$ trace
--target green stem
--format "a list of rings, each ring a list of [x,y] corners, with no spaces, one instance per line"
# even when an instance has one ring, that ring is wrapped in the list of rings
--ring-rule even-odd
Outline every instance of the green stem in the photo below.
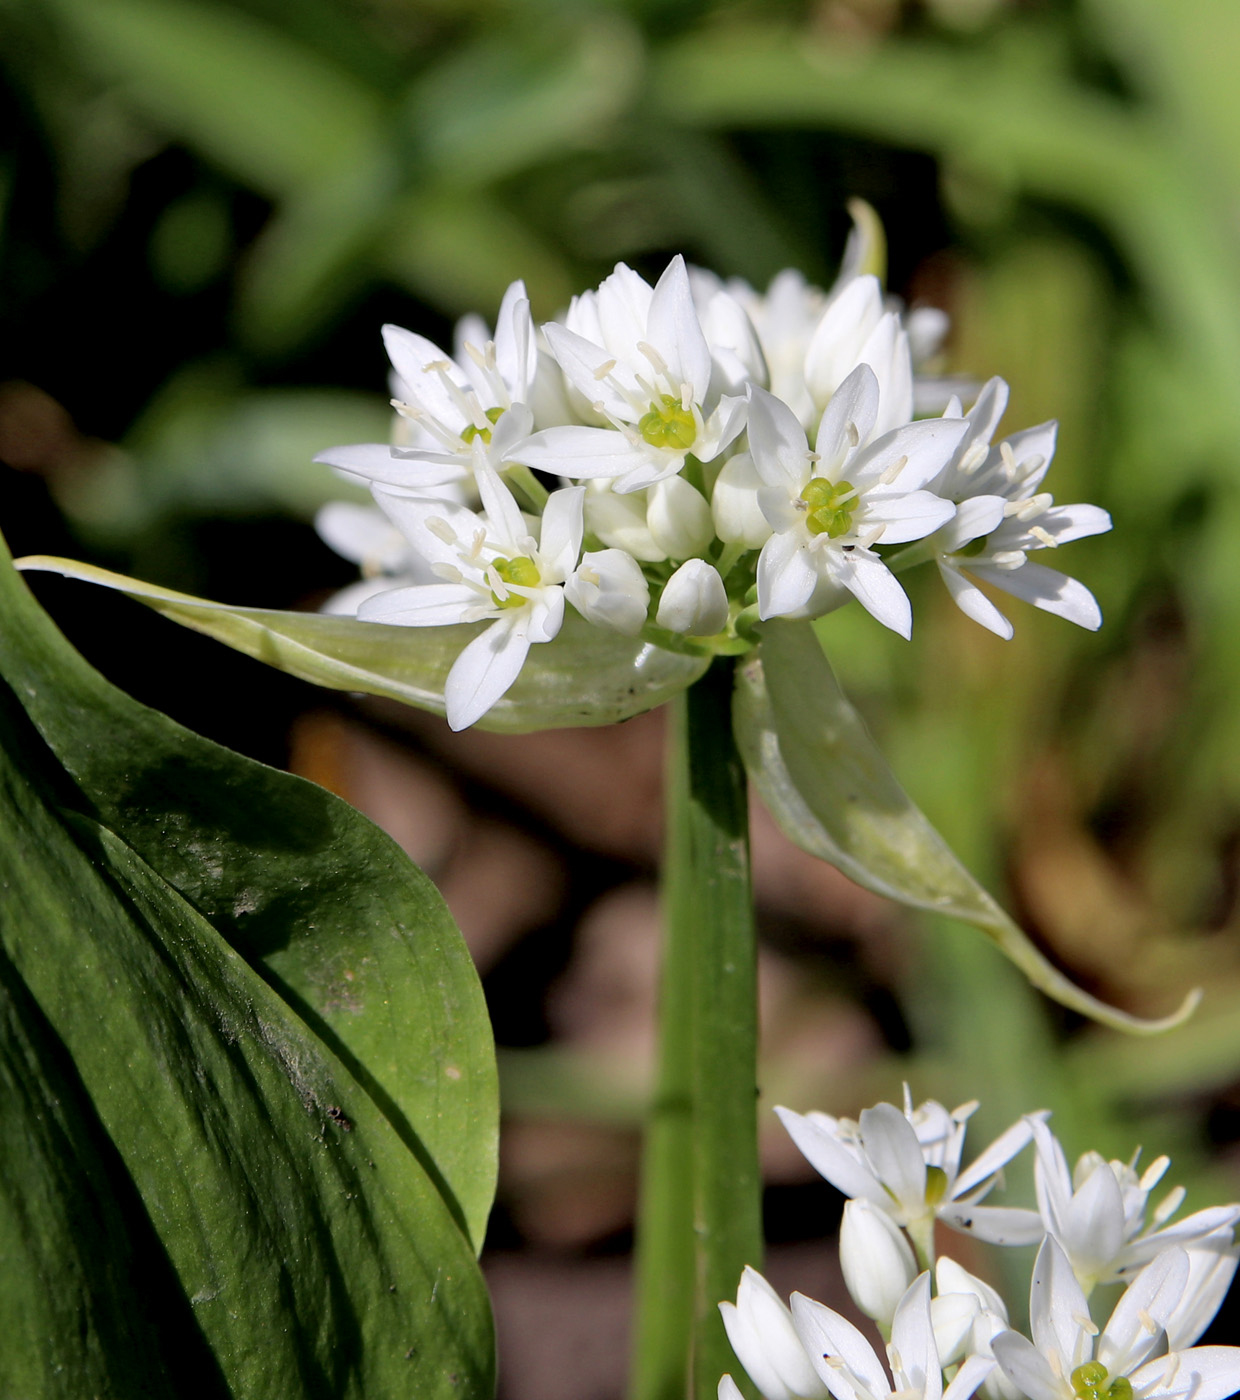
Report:
[[[761,1183],[757,1146],[756,1083],[756,955],[749,871],[746,779],[731,732],[732,661],[722,658],[673,706],[665,884],[665,943],[660,1013],[660,1074],[647,1134],[639,1226],[633,1400],[713,1400],[723,1371],[745,1384],[727,1341],[716,1304],[734,1297],[744,1265],[761,1266]]]

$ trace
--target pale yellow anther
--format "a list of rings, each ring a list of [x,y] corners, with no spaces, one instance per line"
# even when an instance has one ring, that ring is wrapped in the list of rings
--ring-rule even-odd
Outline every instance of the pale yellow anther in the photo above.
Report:
[[[1011,472],[1017,471],[1017,464],[1012,447],[1007,440],[1000,443],[999,448],[1001,458],[1005,466]]]
[[[1152,1335],[1157,1334],[1160,1330],[1160,1325],[1145,1308],[1138,1311],[1138,1319],[1143,1330]]]
[[[1159,1182],[1170,1166],[1170,1157],[1163,1155],[1150,1164],[1140,1178],[1140,1187],[1148,1192]]]
[[[577,570],[577,576],[580,581],[588,584],[598,586],[601,582],[601,575],[593,567],[583,566]]]
[[[391,399],[390,404],[400,416],[412,420],[417,420],[423,416],[422,410],[415,406],[396,399]]]
[[[486,581],[492,592],[501,602],[506,601],[508,597],[508,589],[493,563],[487,566],[485,573]]]
[[[883,472],[879,478],[878,485],[888,485],[895,481],[909,461],[906,453],[898,458]]]
[[[656,348],[644,341],[640,341],[636,344],[638,349],[650,363],[657,373],[666,377],[670,374],[668,365]]]
[[[1187,1193],[1183,1186],[1177,1186],[1166,1195],[1156,1208],[1153,1217],[1154,1223],[1159,1226],[1166,1222],[1180,1207]]]
[[[1029,533],[1037,539],[1045,546],[1049,548],[1058,548],[1058,543],[1045,528],[1036,525],[1031,527]]]
[[[845,432],[852,447],[857,447],[860,442],[860,436],[859,431],[855,424],[852,420],[848,420],[845,425]]]
[[[429,361],[423,367],[423,373],[437,373],[448,374],[452,370],[453,366],[449,360],[443,359]]]
[[[593,373],[593,376],[596,381],[601,381],[606,378],[615,369],[617,361],[613,358],[599,365]],[[602,411],[602,404],[593,405],[597,411]]]
[[[432,571],[436,577],[451,583],[462,583],[464,577],[460,570],[453,565],[444,562],[432,564]]]
[[[471,342],[466,342],[464,346],[465,352],[474,363],[481,368],[488,368],[486,354]],[[491,347],[493,350],[493,343]]]
[[[457,536],[446,520],[440,517],[429,517],[426,521],[426,529],[445,544],[451,545],[457,543]]]
[[[1099,1333],[1099,1329],[1090,1316],[1087,1314],[1072,1314],[1072,1320],[1086,1335],[1095,1336]]]

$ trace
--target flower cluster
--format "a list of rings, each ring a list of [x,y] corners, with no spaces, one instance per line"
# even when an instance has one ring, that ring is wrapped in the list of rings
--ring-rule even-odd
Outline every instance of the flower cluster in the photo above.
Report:
[[[976,1392],[991,1400],[1222,1400],[1240,1389],[1240,1347],[1194,1346],[1224,1299],[1240,1255],[1234,1236],[1240,1204],[1205,1209],[1172,1223],[1185,1194],[1177,1187],[1147,1213],[1148,1197],[1170,1164],[1164,1156],[1138,1175],[1136,1158],[1125,1164],[1087,1152],[1072,1171],[1042,1112],[1024,1118],[961,1171],[965,1124],[976,1104],[949,1112],[933,1100],[914,1108],[907,1095],[903,1110],[884,1103],[864,1111],[857,1121],[777,1110],[799,1147],[818,1171],[849,1197],[841,1224],[840,1253],[844,1281],[857,1308],[876,1323],[885,1341],[890,1374],[862,1333],[839,1313],[796,1293],[787,1306],[758,1272],[746,1269],[735,1302],[719,1304],[732,1349],[766,1400],[966,1400]],[[1030,1337],[1011,1328],[1005,1303],[995,1289],[934,1249],[934,1222],[997,1244],[1039,1244],[1029,1292]],[[980,1206],[1013,1155],[1034,1144],[1037,1208]],[[1091,1317],[1089,1298],[1100,1283],[1123,1288],[1104,1323]],[[726,1375],[719,1385],[719,1400],[740,1400],[736,1384]]]
[[[507,289],[493,332],[475,317],[461,322],[453,355],[408,330],[385,327],[398,427],[392,443],[335,447],[316,459],[369,484],[378,510],[337,505],[323,511],[319,528],[332,547],[361,565],[365,578],[330,605],[361,620],[408,626],[486,623],[455,661],[445,693],[448,720],[457,729],[479,720],[512,685],[533,646],[556,638],[567,602],[591,624],[671,650],[743,652],[767,618],[814,618],[856,598],[877,620],[908,638],[912,625],[910,602],[895,574],[933,559],[959,608],[999,636],[1010,637],[1012,625],[978,585],[984,582],[1091,629],[1101,622],[1097,604],[1082,584],[1028,556],[1110,527],[1107,513],[1091,505],[1055,506],[1041,486],[1056,445],[1053,423],[994,440],[1009,392],[999,378],[986,383],[967,412],[946,387],[914,373],[944,325],[938,313],[904,314],[885,299],[858,232],[829,294],[785,271],[764,295],[673,260],[653,287],[623,263],[597,288],[576,297],[560,321],[536,327],[522,282]]]

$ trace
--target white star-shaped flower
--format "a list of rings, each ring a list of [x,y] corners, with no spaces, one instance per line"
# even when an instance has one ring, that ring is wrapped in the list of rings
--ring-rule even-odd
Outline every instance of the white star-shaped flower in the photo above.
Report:
[[[755,468],[763,483],[757,501],[773,530],[760,555],[756,574],[760,617],[816,615],[834,604],[820,602],[814,595],[849,590],[876,619],[908,638],[913,622],[908,597],[872,546],[918,540],[936,530],[955,514],[955,506],[920,487],[938,473],[967,427],[964,420],[939,419],[910,423],[876,436],[881,400],[880,384],[868,364],[852,371],[834,394],[820,424],[814,452],[792,410],[759,388],[750,389],[749,446]]]
[[[383,326],[383,339],[396,376],[393,404],[406,425],[399,444],[360,444],[332,448],[314,459],[374,484],[412,491],[469,479],[483,461],[502,469],[504,456],[513,443],[527,436],[533,427],[531,400],[538,368],[538,348],[524,283],[518,280],[509,287],[499,308],[494,339],[487,338],[485,323],[473,317],[460,328],[458,357],[454,359],[425,337],[393,325]]]
[[[1131,1162],[1109,1161],[1093,1151],[1080,1157],[1071,1171],[1061,1145],[1044,1122],[1031,1121],[1035,1145],[1035,1178],[1039,1210],[1046,1233],[1056,1239],[1071,1263],[1080,1284],[1088,1295],[1095,1286],[1127,1279],[1166,1246],[1174,1244],[1188,1248],[1240,1222],[1240,1205],[1233,1204],[1205,1209],[1169,1224],[1185,1196],[1183,1187],[1174,1188],[1149,1212],[1149,1198],[1171,1164],[1166,1156],[1159,1157],[1145,1171],[1138,1174],[1135,1155]],[[1234,1250],[1219,1259],[1219,1269],[1229,1257],[1234,1271]]]
[[[576,298],[564,326],[549,324],[543,331],[569,383],[602,426],[549,426],[507,449],[506,460],[572,479],[614,478],[614,490],[622,494],[646,488],[680,473],[688,454],[709,462],[733,440],[744,426],[744,400],[712,391],[715,372],[711,352],[697,315],[684,259],[676,257],[653,288],[622,263],[595,293]]]
[[[866,1199],[908,1230],[926,1260],[933,1258],[933,1226],[936,1218],[955,1228],[996,1244],[1036,1243],[1043,1231],[1036,1211],[978,1205],[996,1183],[1001,1168],[1032,1139],[1032,1120],[1026,1117],[1003,1133],[964,1171],[960,1166],[967,1121],[978,1105],[967,1104],[951,1112],[932,1099],[914,1109],[906,1089],[904,1110],[885,1103],[864,1110],[856,1122],[815,1111],[803,1116],[780,1106],[775,1109],[798,1147],[818,1172],[848,1197]]]
[[[467,644],[450,670],[444,690],[448,723],[457,730],[476,722],[509,689],[519,673],[532,644],[548,642],[560,632],[565,600],[564,586],[577,564],[582,542],[584,488],[573,487],[553,492],[546,503],[537,538],[495,470],[484,461],[477,472],[483,512],[376,489],[376,500],[442,582],[388,590],[364,601],[357,610],[360,620],[408,626],[436,626],[491,620],[492,625]]]

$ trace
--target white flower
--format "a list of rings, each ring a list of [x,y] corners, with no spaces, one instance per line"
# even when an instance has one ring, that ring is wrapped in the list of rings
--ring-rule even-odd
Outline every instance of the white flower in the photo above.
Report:
[[[1043,1121],[1031,1123],[1035,1144],[1035,1179],[1039,1209],[1046,1233],[1056,1239],[1070,1261],[1079,1282],[1087,1294],[1097,1285],[1126,1279],[1168,1245],[1177,1244],[1189,1248],[1213,1236],[1216,1242],[1198,1264],[1203,1270],[1218,1250],[1217,1231],[1231,1229],[1240,1219],[1240,1204],[1207,1208],[1169,1225],[1185,1196],[1182,1186],[1167,1193],[1146,1219],[1149,1197],[1171,1163],[1166,1156],[1160,1157],[1138,1175],[1135,1155],[1131,1162],[1108,1161],[1096,1153],[1084,1153],[1071,1172],[1061,1145]]]
[[[772,529],[758,502],[758,493],[763,484],[749,452],[740,452],[730,457],[720,471],[712,490],[710,507],[716,536],[724,542],[741,544],[746,550],[760,548],[771,537]]]
[[[739,279],[728,282],[727,289],[745,310],[756,331],[768,372],[770,392],[790,407],[803,426],[808,426],[819,414],[805,381],[805,357],[810,340],[822,317],[828,294],[808,283],[801,272],[786,268],[773,278],[764,296]]]
[[[832,1309],[795,1293],[791,1299],[792,1313],[798,1336],[835,1400],[947,1400],[967,1400],[994,1366],[993,1360],[975,1356],[965,1359],[946,1389],[943,1384],[943,1367],[937,1350],[931,1318],[929,1276],[923,1273],[911,1286],[894,1312],[891,1340],[886,1349],[891,1371],[891,1381],[876,1353],[859,1330]]]
[[[1240,1388],[1240,1348],[1216,1346],[1167,1351],[1167,1329],[1189,1280],[1189,1264],[1185,1252],[1175,1245],[1161,1252],[1130,1282],[1101,1333],[1090,1318],[1087,1301],[1068,1259],[1056,1241],[1048,1235],[1035,1263],[1030,1293],[1031,1342],[1013,1330],[999,1334],[991,1345],[1002,1370],[1030,1400],[1189,1400],[1222,1400]]]
[[[804,377],[815,406],[822,409],[859,365],[867,364],[875,376],[880,389],[874,428],[876,437],[911,420],[914,412],[913,373],[909,339],[896,312],[885,309],[881,287],[876,276],[864,275],[849,279],[834,292],[807,348]]]
[[[614,478],[614,489],[622,494],[639,490],[678,474],[689,454],[709,462],[734,439],[744,426],[744,400],[712,393],[713,358],[696,313],[684,260],[676,257],[653,288],[622,263],[595,293],[575,298],[564,326],[548,325],[543,332],[570,385],[606,427],[572,426],[549,427],[506,449],[505,459],[573,479]]]
[[[914,1254],[905,1236],[889,1214],[863,1198],[853,1198],[845,1204],[839,1235],[840,1264],[848,1291],[859,1309],[885,1329],[890,1328],[896,1307],[918,1274]]]
[[[754,464],[764,484],[757,500],[774,532],[763,548],[756,571],[760,617],[814,615],[813,596],[824,586],[847,589],[881,622],[907,637],[911,635],[911,608],[906,594],[872,547],[879,542],[902,543],[928,536],[955,513],[955,506],[919,488],[938,472],[965,430],[965,421],[939,419],[907,424],[874,438],[881,391],[872,369],[861,364],[841,383],[821,421],[813,454],[792,411],[761,389],[751,389],[749,442]]]
[[[682,560],[703,552],[714,539],[714,529],[710,506],[699,492],[684,478],[677,476],[657,483],[648,489],[646,520],[653,540],[669,559]]]
[[[393,589],[364,601],[357,612],[360,620],[410,626],[434,626],[492,620],[492,626],[468,643],[450,670],[444,689],[448,724],[459,730],[477,721],[510,687],[519,673],[531,644],[552,641],[561,627],[564,605],[564,585],[578,561],[583,531],[583,487],[554,491],[547,501],[537,540],[512,496],[493,469],[484,461],[477,472],[483,513],[378,490],[375,498],[443,582]]]
[[[1007,1130],[962,1173],[960,1165],[967,1120],[978,1106],[974,1102],[949,1112],[933,1099],[913,1108],[906,1086],[904,1111],[886,1102],[864,1110],[857,1122],[817,1112],[801,1115],[784,1108],[775,1109],[796,1144],[818,1172],[848,1197],[866,1199],[908,1230],[926,1258],[931,1258],[934,1219],[994,1243],[1021,1244],[1035,1243],[1042,1235],[1041,1221],[1034,1211],[978,1205],[995,1184],[1001,1168],[1032,1139],[1031,1119],[1025,1118]]]
[[[524,284],[518,280],[509,287],[499,309],[494,340],[485,338],[486,325],[474,317],[462,326],[459,356],[455,361],[425,337],[391,324],[383,327],[383,338],[397,378],[397,392],[392,403],[407,424],[399,445],[363,444],[331,448],[314,459],[373,483],[410,491],[470,478],[482,461],[501,468],[506,450],[532,430],[533,416],[529,404],[538,367],[538,350]]]
[[[624,550],[641,562],[658,563],[667,559],[667,552],[655,541],[648,519],[648,491],[618,495],[612,490],[610,481],[602,479],[586,482],[585,513],[586,529],[605,545]]]
[[[638,635],[645,623],[649,604],[649,586],[636,560],[623,550],[611,548],[583,554],[580,564],[565,583],[565,596],[577,611],[590,622],[632,636]]]
[[[975,578],[1094,631],[1101,625],[1101,612],[1085,585],[1059,571],[1028,562],[1028,554],[1111,529],[1110,515],[1096,506],[1081,504],[1056,507],[1050,494],[1037,492],[1055,450],[1056,424],[1047,423],[1011,436],[993,447],[990,441],[1008,401],[1008,385],[997,377],[986,384],[966,417],[969,427],[948,464],[930,486],[936,493],[958,503],[957,515],[940,530],[931,542],[942,578],[958,607],[975,621],[1007,640],[1014,634],[1011,623],[976,585]]]
[[[656,624],[669,631],[690,636],[711,636],[721,631],[728,621],[729,603],[725,587],[717,570],[706,561],[696,558],[688,560],[678,568],[665,585],[656,613]]]
[[[789,1310],[762,1275],[746,1266],[739,1286],[736,1303],[720,1302],[719,1308],[730,1343],[737,1357],[766,1400],[825,1400],[829,1392],[819,1379],[814,1366],[799,1338]],[[721,1385],[720,1397],[726,1393]]]

